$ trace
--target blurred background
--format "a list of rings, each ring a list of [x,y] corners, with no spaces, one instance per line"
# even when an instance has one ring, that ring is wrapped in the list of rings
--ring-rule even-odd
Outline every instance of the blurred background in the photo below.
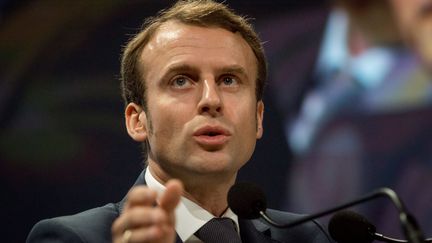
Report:
[[[426,236],[432,236],[432,52],[432,2],[421,0],[328,0],[273,0],[225,1],[239,13],[253,18],[252,22],[264,42],[270,70],[265,98],[264,137],[258,143],[255,154],[239,175],[239,180],[255,181],[266,190],[270,207],[301,213],[312,213],[360,196],[376,188],[386,186],[395,190],[418,220]],[[174,2],[165,0],[97,0],[93,1],[43,0],[1,0],[0,5],[0,182],[5,215],[1,223],[2,242],[23,242],[32,226],[41,219],[74,213],[121,200],[144,167],[139,146],[128,137],[123,122],[123,102],[120,96],[119,79],[119,60],[122,46],[140,27],[144,19]],[[393,236],[403,237],[394,206],[385,198],[354,208],[376,225],[379,232]],[[328,217],[321,219],[323,224],[327,224]]]

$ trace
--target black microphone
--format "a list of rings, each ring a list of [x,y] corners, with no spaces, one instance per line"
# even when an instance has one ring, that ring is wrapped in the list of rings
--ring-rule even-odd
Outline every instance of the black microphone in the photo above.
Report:
[[[339,243],[370,243],[375,239],[373,234],[376,232],[376,227],[369,222],[362,216],[351,211],[341,211],[334,214],[330,220],[328,226],[329,233],[331,237]]]
[[[321,217],[344,209],[383,196],[391,200],[399,212],[399,217],[404,233],[407,238],[409,243],[424,243],[424,237],[414,217],[409,214],[405,208],[402,202],[394,191],[388,188],[381,188],[366,195],[360,198],[330,209],[303,217],[287,224],[281,224],[272,220],[265,212],[266,208],[266,200],[265,195],[261,189],[252,183],[244,182],[237,183],[231,187],[228,193],[228,204],[232,211],[241,218],[250,219],[261,217],[270,224],[279,228],[290,228]]]
[[[395,239],[376,232],[376,227],[371,223],[363,216],[350,210],[346,210],[335,213],[330,220],[328,226],[329,233],[331,237],[339,243],[369,243],[375,240],[392,243],[405,243],[409,241],[405,240]],[[425,242],[432,242],[431,238],[425,240]]]
[[[241,218],[248,219],[254,219],[258,218],[266,211],[267,207],[267,203],[265,195],[263,191],[256,185],[252,183],[246,182],[239,182],[232,186],[229,191],[227,199],[229,206],[234,213]]]

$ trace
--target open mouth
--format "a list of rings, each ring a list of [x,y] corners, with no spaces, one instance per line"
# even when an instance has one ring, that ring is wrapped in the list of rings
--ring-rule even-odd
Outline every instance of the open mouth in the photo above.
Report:
[[[227,130],[221,127],[217,126],[205,126],[203,127],[202,127],[196,131],[195,131],[193,135],[196,136],[208,136],[212,137],[221,135],[228,136],[230,135],[230,132]]]
[[[206,126],[197,130],[194,134],[194,136],[197,142],[202,145],[207,146],[215,147],[215,146],[219,147],[226,143],[229,139],[230,135],[229,131],[221,127],[207,126]]]
[[[215,136],[221,135],[221,133],[217,132],[208,132],[205,134],[204,135],[212,137]]]

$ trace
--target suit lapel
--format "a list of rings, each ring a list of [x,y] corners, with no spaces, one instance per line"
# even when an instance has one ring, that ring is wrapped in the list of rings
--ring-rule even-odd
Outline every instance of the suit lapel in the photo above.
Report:
[[[132,187],[134,186],[141,185],[146,185],[146,183],[144,177],[144,176],[146,169],[144,169],[140,174]],[[124,206],[125,201],[126,203],[126,196],[118,203],[118,207],[119,215],[122,213]]]
[[[243,220],[239,220],[240,231],[242,242],[247,243],[273,243],[280,242],[275,240],[271,239],[271,235],[270,228],[266,225],[262,224],[258,222],[255,226],[250,220]]]

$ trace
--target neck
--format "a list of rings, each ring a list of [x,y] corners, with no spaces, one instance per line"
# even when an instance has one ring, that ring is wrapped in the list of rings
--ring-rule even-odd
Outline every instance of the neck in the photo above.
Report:
[[[221,216],[225,212],[228,207],[227,198],[228,191],[233,184],[235,183],[236,173],[228,175],[216,173],[205,174],[189,172],[180,172],[177,170],[173,173],[169,173],[165,171],[154,161],[149,161],[148,167],[154,178],[164,185],[169,180],[173,178],[180,179],[184,185],[185,190],[183,196],[194,202],[207,211],[217,217]]]
[[[201,186],[197,187],[194,185],[191,186],[185,185],[186,190],[185,197],[195,202],[204,209],[212,214],[216,217],[219,217],[223,215],[228,207],[227,198],[227,194],[229,189],[231,185],[227,186]]]

